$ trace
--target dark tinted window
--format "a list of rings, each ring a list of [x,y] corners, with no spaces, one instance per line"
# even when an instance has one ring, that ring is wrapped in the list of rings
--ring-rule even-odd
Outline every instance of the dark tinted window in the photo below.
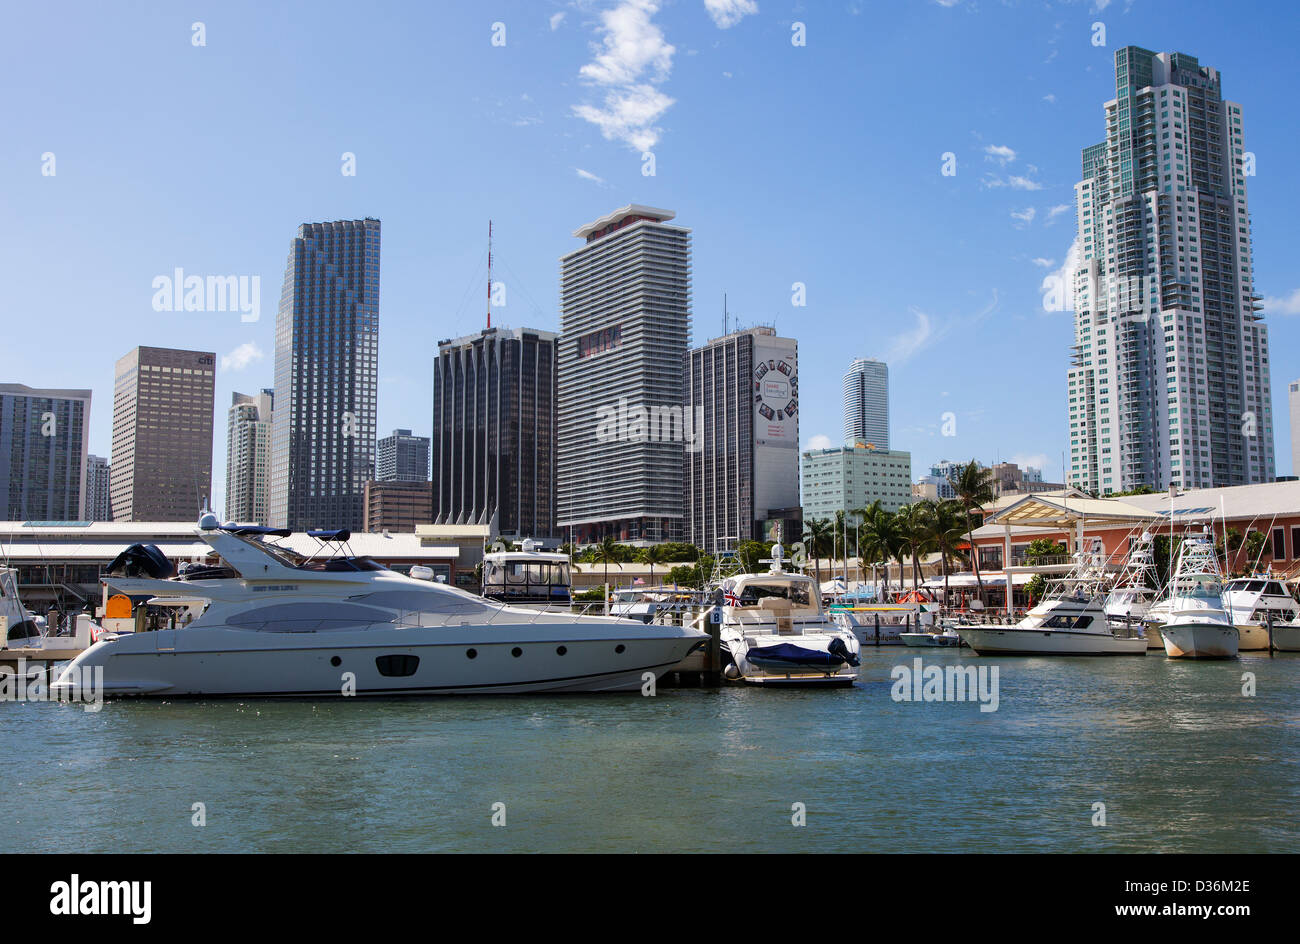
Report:
[[[396,654],[376,657],[376,665],[380,674],[387,677],[408,677],[415,673],[419,664],[419,658],[413,655],[405,654]]]

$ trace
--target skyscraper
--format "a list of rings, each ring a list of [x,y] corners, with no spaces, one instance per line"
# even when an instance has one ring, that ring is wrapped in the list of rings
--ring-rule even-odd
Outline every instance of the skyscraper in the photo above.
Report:
[[[1209,487],[1270,481],[1274,474],[1273,424],[1269,390],[1268,339],[1254,282],[1241,105],[1222,100],[1219,73],[1184,53],[1156,53],[1130,45],[1115,52],[1117,97],[1106,104],[1107,140],[1082,151],[1082,180],[1076,185],[1078,266],[1071,274],[1075,308],[1075,346],[1068,377],[1071,459],[1068,484],[1103,494],[1145,486]]]
[[[86,498],[83,519],[89,521],[113,521],[110,496],[110,465],[106,458],[88,454],[86,469]]]
[[[561,258],[562,332],[559,351],[557,451],[557,521],[562,533],[580,544],[598,542],[606,536],[638,545],[680,539],[683,531],[684,435],[683,410],[684,362],[690,331],[691,291],[690,230],[668,223],[674,212],[630,204],[573,231],[586,244]]]
[[[685,540],[710,553],[736,548],[740,541],[768,539],[771,523],[782,522],[782,537],[788,544],[800,539],[797,341],[778,337],[771,327],[755,327],[714,339],[688,353],[684,417],[689,418],[689,436],[686,443]]]
[[[215,359],[214,353],[139,346],[117,361],[115,372],[112,450],[110,480],[111,506],[115,521],[193,521],[209,506],[211,482]]]
[[[844,442],[851,446],[858,442],[869,444],[880,450],[889,450],[889,422],[888,367],[884,362],[869,358],[856,358],[843,378]]]
[[[555,537],[555,417],[558,335],[532,329],[490,328],[478,334],[440,342],[434,369],[433,459],[433,521],[438,524],[491,524],[493,534],[515,539]]]
[[[1291,474],[1300,476],[1300,381],[1289,383],[1288,394],[1288,401],[1292,459],[1292,467]]]
[[[225,520],[265,525],[268,521],[270,473],[270,433],[274,402],[274,390],[265,388],[256,395],[232,393],[232,406],[228,409]]]
[[[86,494],[87,435],[92,392],[87,390],[35,389],[21,384],[0,384],[0,517],[13,521],[38,520],[83,520]]]
[[[364,488],[372,470],[375,442],[381,221],[368,219],[302,224],[291,244],[276,323],[275,362],[275,408],[272,415],[270,524],[294,529],[336,527],[361,531],[364,521]]]
[[[428,482],[429,478],[430,438],[413,435],[411,429],[395,429],[391,435],[379,439],[377,443],[375,477],[376,481]]]

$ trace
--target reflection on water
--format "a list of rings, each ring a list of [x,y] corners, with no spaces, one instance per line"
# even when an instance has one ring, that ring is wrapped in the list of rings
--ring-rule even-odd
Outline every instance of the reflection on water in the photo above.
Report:
[[[1180,663],[1160,656],[1108,659],[981,659],[968,651],[866,649],[859,686],[838,691],[660,690],[658,697],[468,698],[375,701],[111,702],[98,715],[55,704],[0,704],[5,764],[1,777],[10,850],[41,851],[1281,851],[1296,847],[1300,724],[1300,657],[1247,655],[1237,662]],[[976,703],[892,702],[890,668],[919,656],[928,664],[990,662],[1000,666],[1000,709],[981,714]],[[1106,803],[1107,826],[1091,826],[1093,803]],[[807,826],[790,825],[794,803],[807,806]],[[505,803],[506,827],[491,826],[492,806]],[[1242,697],[1242,675],[1253,671],[1257,695]],[[205,804],[207,826],[191,826],[195,803]]]

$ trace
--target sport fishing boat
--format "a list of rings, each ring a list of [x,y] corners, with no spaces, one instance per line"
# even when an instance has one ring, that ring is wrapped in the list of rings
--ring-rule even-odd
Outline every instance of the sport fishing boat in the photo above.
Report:
[[[53,686],[74,689],[87,670],[102,667],[104,694],[156,696],[307,696],[637,691],[649,676],[658,677],[707,640],[707,634],[689,628],[638,624],[633,621],[513,608],[441,583],[401,575],[368,558],[346,554],[347,531],[308,532],[321,546],[308,558],[270,540],[289,536],[287,530],[219,525],[210,513],[200,521],[199,534],[220,561],[172,578],[170,562],[155,548],[136,544],[111,564],[104,582],[132,598],[205,600],[201,614],[185,625],[128,634],[107,633],[69,665]]]
[[[1159,582],[1154,561],[1154,536],[1149,532],[1143,532],[1133,543],[1123,570],[1107,595],[1104,608],[1108,620],[1113,626],[1117,624],[1136,628],[1144,626],[1149,648],[1162,649],[1162,641],[1154,623],[1146,622],[1145,618],[1157,598]]]
[[[1274,624],[1273,631],[1273,648],[1278,651],[1293,652],[1300,652],[1300,619],[1298,621],[1282,625]]]
[[[1267,651],[1269,647],[1268,624],[1271,614],[1274,627],[1275,642],[1278,626],[1292,622],[1300,616],[1300,611],[1285,581],[1273,575],[1234,578],[1227,582],[1223,591],[1223,605],[1239,634],[1239,651]]]
[[[720,641],[731,661],[724,671],[727,678],[752,684],[774,686],[851,686],[858,676],[860,646],[853,633],[836,625],[822,609],[819,590],[811,576],[783,571],[782,545],[774,545],[768,573],[745,574],[724,579],[720,588],[723,596]]]
[[[1236,658],[1239,650],[1239,634],[1223,604],[1223,590],[1217,552],[1209,536],[1202,532],[1187,535],[1181,543],[1174,575],[1162,608],[1168,615],[1161,628],[1166,654],[1172,658],[1207,658],[1223,659]]]
[[[965,642],[980,655],[1146,655],[1147,643],[1141,627],[1110,623],[1104,608],[1109,580],[1104,568],[1104,561],[1094,554],[1080,553],[1075,555],[1075,565],[1069,574],[1053,584],[1043,598],[1019,623],[1009,626],[978,624],[953,626]]]

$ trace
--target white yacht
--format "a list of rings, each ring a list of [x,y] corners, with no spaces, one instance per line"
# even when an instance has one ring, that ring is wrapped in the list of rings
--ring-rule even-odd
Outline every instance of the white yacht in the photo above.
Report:
[[[23,605],[18,595],[16,570],[6,567],[0,567],[0,648],[40,648],[45,640],[46,626],[44,618],[30,612]]]
[[[486,598],[512,605],[567,607],[571,604],[571,578],[569,557],[564,554],[539,551],[534,541],[525,538],[519,550],[499,550],[484,554],[482,569],[482,594]]]
[[[1153,628],[1154,624],[1144,622],[1148,612],[1157,599],[1159,582],[1154,561],[1154,536],[1149,532],[1144,532],[1133,543],[1123,570],[1107,595],[1104,608],[1108,620],[1112,626],[1120,625],[1136,628],[1145,626],[1149,649],[1163,647],[1158,630]]]
[[[947,624],[938,632],[908,632],[900,633],[899,637],[903,645],[915,647],[959,647],[961,643],[961,637],[952,624]]]
[[[1168,614],[1160,628],[1166,653],[1172,658],[1237,658],[1239,645],[1239,634],[1223,604],[1223,592],[1217,552],[1209,536],[1202,532],[1185,536],[1180,546],[1176,568],[1161,609]]]
[[[707,640],[707,635],[691,628],[646,625],[612,618],[521,610],[446,585],[397,574],[368,558],[345,555],[348,532],[308,532],[322,544],[319,554],[306,558],[269,540],[289,531],[219,525],[209,513],[200,523],[199,534],[221,561],[172,579],[170,562],[140,545],[120,557],[103,582],[134,598],[183,599],[190,613],[195,599],[203,601],[202,613],[184,625],[128,634],[108,633],[74,660],[53,685],[74,689],[85,668],[102,667],[104,694],[158,696],[308,696],[637,691],[648,674],[658,677]]]
[[[1106,589],[1109,579],[1104,570],[1104,561],[1091,554],[1081,553],[1075,555],[1075,565],[1070,573],[1051,586],[1041,601],[1017,624],[1010,626],[975,624],[953,626],[963,640],[980,655],[1146,655],[1147,644],[1142,627],[1110,622],[1105,611]]]
[[[774,544],[769,572],[728,577],[721,582],[722,604],[721,646],[732,660],[725,670],[727,678],[752,684],[775,686],[851,686],[858,676],[860,646],[853,633],[836,625],[822,609],[819,591],[812,577],[783,570],[782,545]]]
[[[1273,648],[1278,651],[1291,652],[1300,652],[1300,619],[1295,622],[1282,625],[1274,624],[1273,633]]]
[[[1233,578],[1224,585],[1223,604],[1239,634],[1239,651],[1267,651],[1269,647],[1268,618],[1272,614],[1275,643],[1278,627],[1296,620],[1300,615],[1300,611],[1285,581],[1272,575]]]

